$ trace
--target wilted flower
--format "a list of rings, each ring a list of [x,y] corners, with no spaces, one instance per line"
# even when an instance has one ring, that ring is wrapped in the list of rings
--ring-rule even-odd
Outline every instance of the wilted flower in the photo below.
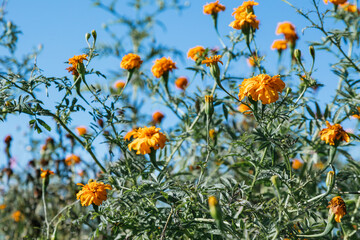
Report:
[[[126,83],[124,81],[120,80],[119,80],[115,82],[113,86],[114,86],[115,89],[120,89],[124,88],[124,87]]]
[[[87,134],[87,128],[84,126],[79,126],[75,128],[77,129],[76,130],[79,136],[80,135],[81,136]]]
[[[83,206],[88,206],[93,203],[94,204],[98,206],[100,206],[104,200],[105,201],[107,198],[107,194],[106,189],[111,190],[112,190],[112,188],[109,184],[105,184],[102,182],[96,182],[96,180],[89,179],[88,184],[84,185],[80,183],[76,184],[82,186],[82,188],[76,195],[77,199],[80,199],[82,207]]]
[[[83,55],[78,55],[73,57],[68,60],[69,64],[73,65],[72,66],[65,69],[67,70],[72,73],[72,74],[76,76],[78,75],[77,68],[79,63],[82,64],[83,64],[84,59],[85,60],[89,60],[87,59],[88,55],[86,54],[81,54]]]
[[[326,122],[327,128],[322,129],[320,132],[321,140],[325,141],[327,144],[331,145],[335,145],[335,143],[340,143],[338,142],[344,141],[348,142],[350,141],[350,137],[348,133],[347,132],[343,130],[342,126],[340,124],[336,124],[332,125],[327,121]]]
[[[175,86],[179,89],[184,90],[187,88],[188,84],[188,79],[185,77],[181,77],[177,78],[175,82]]]
[[[40,171],[41,169],[41,178],[46,178],[50,176],[50,175],[54,175],[54,172],[50,170],[43,170],[41,167]]]
[[[300,169],[303,165],[303,162],[302,161],[298,159],[294,159],[292,163],[292,168],[296,170]]]
[[[196,61],[200,58],[203,57],[203,56],[205,52],[205,48],[201,46],[197,46],[188,50],[187,57],[192,59],[192,60]]]
[[[151,70],[153,74],[156,78],[159,78],[169,71],[173,71],[172,70],[177,68],[175,64],[170,58],[171,57],[167,58],[163,57],[164,58],[158,59],[156,60]]]
[[[339,196],[337,196],[333,198],[332,199],[329,203],[328,209],[329,207],[330,209],[330,211],[335,214],[335,221],[339,223],[340,221],[341,223],[341,218],[345,216],[347,212],[346,211],[346,206],[344,200]]]
[[[133,150],[131,149],[137,150],[136,154],[146,154],[151,153],[152,149],[155,150],[166,147],[165,146],[165,142],[168,141],[166,137],[163,133],[160,132],[160,128],[156,128],[155,126],[149,127],[150,128],[144,126],[144,128],[141,128],[135,129],[126,134],[124,138],[126,140],[130,140],[132,136],[133,140],[128,146],[129,150]]]
[[[18,210],[16,211],[12,214],[13,221],[14,220],[16,222],[18,222],[22,220],[23,218],[23,214]]]
[[[287,41],[285,40],[274,40],[273,45],[272,43],[271,49],[281,51],[287,49]]]
[[[11,135],[7,135],[4,140],[5,144],[9,145],[11,143],[12,139]]]
[[[277,35],[282,34],[284,34],[285,39],[290,42],[293,43],[298,39],[298,37],[295,30],[295,26],[289,22],[281,22],[280,24],[279,22],[276,31],[276,33]]]
[[[225,9],[226,9],[224,5],[219,4],[219,1],[217,1],[215,2],[209,3],[203,6],[203,10],[204,14],[208,14],[211,15],[219,13],[221,11],[225,11]]]
[[[65,164],[68,166],[72,166],[71,165],[80,163],[81,159],[80,161],[80,157],[74,154],[70,154],[72,155],[67,156],[65,160]]]
[[[122,58],[120,65],[121,68],[128,70],[132,70],[136,68],[140,68],[140,67],[143,62],[140,57],[140,56],[137,55],[132,53],[130,53],[126,55]]]
[[[165,117],[164,114],[158,111],[156,112],[152,115],[153,121],[155,124],[161,123],[164,117]]]

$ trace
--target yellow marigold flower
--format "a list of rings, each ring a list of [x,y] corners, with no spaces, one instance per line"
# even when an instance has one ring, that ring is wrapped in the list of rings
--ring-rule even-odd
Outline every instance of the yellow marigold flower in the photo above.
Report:
[[[150,128],[144,126],[144,128],[141,128],[135,129],[126,134],[124,138],[126,140],[130,140],[131,136],[132,137],[134,138],[132,142],[128,145],[129,150],[131,151],[132,149],[137,150],[136,154],[147,154],[151,153],[152,149],[155,150],[166,147],[165,146],[165,142],[168,141],[166,137],[163,133],[160,132],[160,128],[156,128],[155,126],[149,127]]]
[[[78,134],[78,135],[83,136],[81,135],[87,134],[87,128],[84,126],[79,126],[75,128],[77,129],[76,130]]]
[[[83,63],[83,60],[89,60],[87,59],[88,55],[86,54],[81,54],[83,55],[78,55],[73,57],[68,60],[68,63],[72,65],[72,66],[65,69],[69,71],[67,72],[71,72],[73,75],[77,76],[78,74],[77,70],[77,66],[79,63]]]
[[[119,80],[115,82],[113,86],[114,86],[115,89],[120,89],[124,88],[124,87],[126,83],[124,81],[120,80]]]
[[[175,86],[179,89],[184,90],[187,88],[188,84],[188,79],[185,77],[181,77],[177,78],[175,82]]]
[[[358,119],[360,119],[360,115],[356,114],[355,114],[351,116]],[[360,107],[357,107],[357,109],[360,113]]]
[[[100,206],[104,200],[105,201],[107,198],[107,194],[106,189],[111,190],[112,190],[112,188],[109,184],[105,184],[102,182],[96,182],[96,180],[89,179],[88,184],[84,185],[80,183],[76,184],[82,186],[82,188],[77,194],[77,199],[80,199],[82,207],[83,206],[88,206],[92,204],[92,203],[98,206]]]
[[[259,29],[259,20],[256,19],[256,15],[255,15],[252,13],[243,12],[238,15],[238,18],[237,18],[232,22],[228,25],[235,29],[242,30],[251,26],[252,27],[255,29]]]
[[[272,43],[271,49],[276,50],[283,50],[287,49],[287,41],[285,40],[274,40],[273,45]]]
[[[272,77],[266,74],[260,74],[248,79],[244,79],[241,85],[239,85],[239,94],[238,94],[240,102],[245,96],[250,97],[255,101],[261,100],[263,104],[269,104],[278,100],[279,97],[278,92],[282,92],[285,87],[285,83],[280,79],[278,75]]]
[[[218,205],[218,201],[216,197],[214,196],[210,196],[208,199],[208,203],[210,207],[214,207]]]
[[[72,166],[71,165],[80,163],[81,159],[80,161],[80,157],[74,154],[70,154],[72,155],[67,156],[65,160],[65,164],[68,166]]]
[[[5,209],[7,205],[5,204],[1,204],[0,206],[0,210],[1,210]]]
[[[209,3],[203,6],[203,10],[204,14],[208,14],[210,15],[219,13],[221,11],[225,11],[225,9],[226,9],[224,5],[219,4],[219,1],[217,1],[215,2]]]
[[[327,144],[331,145],[335,145],[336,141],[337,142],[345,141],[348,142],[350,141],[350,137],[348,133],[347,132],[343,130],[342,126],[340,124],[336,124],[332,125],[327,121],[326,122],[327,128],[322,129],[320,132],[321,140],[325,141]]]
[[[209,136],[213,141],[216,135],[216,131],[214,129],[210,129],[209,132]]]
[[[140,68],[140,67],[143,62],[140,57],[140,56],[137,55],[132,53],[130,53],[126,55],[122,58],[120,65],[121,68],[128,70],[132,70],[136,68]]]
[[[203,59],[202,64],[206,64],[206,66],[209,66],[217,64],[219,61],[222,65],[224,63],[220,60],[222,56],[220,55],[216,55],[211,57],[206,57],[206,60],[204,60]]]
[[[205,48],[201,46],[197,46],[188,50],[187,57],[190,58],[195,61],[201,57],[202,57],[205,52]]]
[[[247,115],[251,114],[251,110],[248,106],[244,104],[240,104],[238,108],[238,111],[246,115]]]
[[[303,162],[302,161],[298,159],[294,159],[292,163],[292,168],[296,170],[300,169],[303,165]]]
[[[323,0],[325,4],[329,4],[327,3],[330,2],[336,5],[338,5],[343,4],[347,2],[347,0]]]
[[[236,19],[241,18],[241,14],[245,12],[253,12],[253,6],[259,5],[258,4],[258,3],[251,0],[249,1],[243,2],[243,4],[237,8],[235,8],[233,13],[232,14],[235,18]]]
[[[167,58],[163,57],[164,58],[158,59],[156,60],[151,70],[153,74],[156,78],[160,78],[165,73],[172,70],[177,68],[175,64],[170,58],[171,57]]]
[[[16,222],[18,222],[22,220],[23,218],[23,214],[18,210],[16,211],[12,214],[13,221],[14,220]]]
[[[360,13],[360,11],[357,7],[356,5],[347,3],[342,4],[340,5],[344,11],[350,12],[353,13]]]
[[[41,169],[41,178],[45,178],[51,175],[54,175],[54,172],[50,170],[43,170],[41,167],[40,171]]]
[[[340,221],[341,223],[341,218],[345,216],[347,212],[346,211],[346,206],[344,200],[339,196],[333,198],[332,199],[329,203],[328,209],[329,207],[330,209],[330,211],[335,214],[335,221],[339,223]]]
[[[164,117],[165,117],[164,114],[158,111],[156,112],[152,115],[153,121],[155,124],[161,123]]]
[[[290,42],[294,43],[298,38],[297,33],[296,35],[295,27],[292,23],[288,22],[281,22],[280,24],[279,22],[276,31],[276,33],[277,35],[282,34],[284,34],[285,39]]]

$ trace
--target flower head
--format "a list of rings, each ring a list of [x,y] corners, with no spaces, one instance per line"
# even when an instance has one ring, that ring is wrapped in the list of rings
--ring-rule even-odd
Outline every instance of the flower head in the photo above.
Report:
[[[344,200],[339,196],[333,198],[332,199],[329,203],[328,209],[329,207],[330,209],[330,211],[335,214],[335,221],[339,223],[340,221],[341,223],[341,218],[345,216],[347,212],[346,211],[346,206]]]
[[[360,120],[360,115],[359,114],[355,114],[351,116],[355,118],[356,118]],[[360,107],[357,107],[358,112],[360,112]]]
[[[279,22],[276,31],[276,33],[277,35],[282,34],[284,34],[285,39],[290,42],[293,43],[298,39],[298,37],[295,30],[295,26],[292,23],[288,22],[281,22],[280,24]]]
[[[259,20],[256,19],[256,15],[255,15],[252,13],[243,12],[235,15],[238,17],[232,22],[228,25],[235,29],[242,30],[247,29],[250,27],[251,27],[255,29],[259,29]]]
[[[273,45],[272,43],[271,49],[281,51],[287,49],[287,41],[285,40],[274,40]]]
[[[78,55],[73,57],[68,60],[68,63],[73,65],[65,69],[67,70],[73,74],[73,75],[77,76],[79,73],[77,71],[78,63],[83,64],[84,59],[85,60],[89,60],[87,59],[88,55],[86,54],[81,54],[83,55]]]
[[[259,5],[257,4],[259,3],[252,1],[254,0],[250,0],[250,1],[243,2],[243,4],[237,8],[235,8],[233,13],[231,14],[236,18],[234,19],[238,19],[241,18],[241,14],[245,12],[246,13],[253,13],[253,6]]]
[[[158,59],[156,60],[151,70],[153,74],[156,78],[159,78],[169,71],[173,71],[172,70],[177,68],[175,62],[173,62],[170,58],[166,58],[164,57],[160,59]]]
[[[165,142],[168,141],[166,137],[163,133],[160,132],[160,128],[157,128],[154,126],[150,127],[147,127],[135,129],[126,134],[124,138],[126,140],[130,140],[131,137],[133,137],[133,141],[128,145],[129,150],[133,150],[131,149],[137,150],[136,154],[146,154],[151,153],[152,149],[156,150],[160,148],[164,148],[165,146]]]
[[[217,65],[217,64],[219,61],[222,65],[224,63],[220,60],[222,56],[220,55],[216,55],[211,57],[206,57],[206,60],[204,60],[203,59],[202,64],[206,64],[206,66]]]
[[[22,220],[24,216],[23,215],[18,209],[17,211],[15,211],[12,215],[13,220],[16,222],[18,222]]]
[[[50,175],[54,175],[54,172],[50,170],[43,170],[41,167],[40,171],[41,169],[41,178],[46,178],[50,176]]]
[[[325,4],[329,4],[327,3],[330,2],[336,5],[344,4],[348,1],[346,0],[323,0]]]
[[[127,70],[132,70],[136,68],[140,68],[140,67],[143,62],[140,57],[140,56],[137,55],[132,53],[130,53],[126,55],[122,58],[121,64],[120,62],[120,67]]]
[[[218,0],[215,2],[209,3],[203,6],[203,10],[204,14],[212,15],[215,14],[219,13],[221,11],[225,11],[225,9],[226,9],[224,5],[219,4],[219,1]]]
[[[209,136],[213,141],[216,135],[216,131],[214,129],[210,129],[209,132]]]
[[[343,130],[342,126],[340,124],[336,124],[332,125],[327,121],[326,122],[327,128],[322,129],[320,132],[321,140],[325,141],[327,144],[331,145],[335,145],[335,143],[340,143],[338,142],[344,141],[348,142],[350,141],[350,137],[348,133],[347,132]]]
[[[126,83],[124,81],[120,80],[117,81],[113,84],[115,85],[113,85],[115,89],[120,89],[124,88]]]
[[[75,128],[77,129],[76,130],[79,136],[80,135],[81,136],[87,134],[87,128],[84,126],[79,126]]]
[[[359,15],[360,11],[357,7],[356,5],[348,3],[345,3],[340,5],[343,10],[348,12],[355,13],[357,12]]]
[[[1,210],[5,209],[7,205],[5,204],[1,204],[0,206],[0,210]]]
[[[214,207],[218,205],[218,201],[216,197],[214,196],[210,196],[208,199],[208,203],[210,207]]]
[[[203,56],[205,52],[205,48],[201,46],[197,46],[188,50],[187,57],[190,58],[195,61],[200,58],[203,57]]]
[[[256,67],[256,62],[259,61],[259,57],[255,54],[253,54],[253,55],[247,58],[247,62],[250,67]]]
[[[244,104],[240,104],[238,108],[238,111],[246,115],[247,115],[251,114],[251,110],[248,106]]]
[[[80,161],[80,157],[74,154],[70,154],[72,155],[67,156],[65,160],[65,164],[68,166],[69,166],[80,163],[81,159]]]
[[[179,89],[184,90],[187,88],[188,84],[188,79],[185,77],[181,77],[177,78],[175,82],[175,86]]]
[[[272,77],[266,74],[260,74],[248,79],[244,79],[240,86],[238,95],[240,100],[244,99],[245,96],[250,97],[255,101],[261,100],[263,104],[269,104],[278,100],[279,97],[278,92],[282,92],[285,87],[285,83],[280,79],[278,75]]]
[[[84,185],[80,183],[76,184],[82,186],[82,188],[76,195],[77,199],[80,199],[82,207],[83,206],[88,206],[93,203],[94,204],[98,206],[100,206],[104,200],[105,201],[107,198],[107,194],[106,189],[111,190],[112,190],[112,188],[109,184],[105,184],[102,182],[96,182],[96,180],[89,179],[88,184]]]
[[[152,115],[153,121],[155,124],[161,123],[164,117],[165,117],[164,114],[158,111],[156,112]]]
[[[300,169],[303,165],[303,162],[302,161],[298,159],[294,159],[292,163],[292,168],[296,170]]]

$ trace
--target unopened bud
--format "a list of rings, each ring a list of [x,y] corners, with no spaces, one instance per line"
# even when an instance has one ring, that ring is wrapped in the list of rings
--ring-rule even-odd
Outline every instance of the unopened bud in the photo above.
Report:
[[[86,33],[85,36],[86,41],[88,41],[89,40],[91,36],[90,33]]]
[[[313,46],[310,46],[309,49],[310,55],[311,55],[314,60],[315,58],[315,50]]]
[[[205,98],[205,112],[210,118],[211,116],[212,115],[214,111],[213,100],[213,96],[211,95],[206,95]]]
[[[92,30],[91,33],[94,39],[95,42],[97,38],[97,34],[96,30]]]
[[[335,179],[334,176],[335,175],[334,171],[329,171],[327,174],[326,182],[326,186],[329,187],[333,185]]]
[[[210,196],[208,199],[209,208],[211,216],[216,220],[222,219],[221,218],[221,212],[220,210],[218,201],[216,197],[214,196]]]
[[[213,64],[211,64],[210,69],[210,73],[215,80],[218,84],[219,85],[218,81],[220,81],[220,69],[217,63]]]
[[[284,96],[288,96],[292,91],[292,90],[289,86],[286,90],[286,95]]]
[[[299,49],[295,49],[294,54],[295,59],[300,63],[301,61],[301,51]]]
[[[278,188],[280,183],[279,179],[277,175],[273,175],[270,179],[270,180],[276,189],[277,188]]]

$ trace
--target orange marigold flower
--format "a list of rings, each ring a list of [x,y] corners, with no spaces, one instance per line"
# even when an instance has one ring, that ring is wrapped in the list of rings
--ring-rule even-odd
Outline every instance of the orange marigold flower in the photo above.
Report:
[[[22,220],[23,218],[23,214],[18,210],[16,211],[12,214],[13,221],[14,220],[16,222],[18,222]]]
[[[316,162],[318,163],[314,163],[313,166],[318,169],[321,170],[326,166],[321,162]]]
[[[356,118],[360,120],[360,115],[356,114],[355,114],[351,116],[355,118]],[[360,107],[357,107],[357,109],[360,113]]]
[[[221,11],[225,11],[225,9],[226,9],[224,5],[219,4],[219,1],[217,0],[216,2],[208,3],[207,4],[203,6],[203,10],[204,14],[208,14],[210,15],[219,13]]]
[[[348,133],[347,132],[343,130],[342,126],[340,124],[336,124],[332,125],[327,121],[326,122],[327,128],[322,129],[320,132],[321,140],[325,141],[327,144],[331,145],[335,145],[336,141],[337,142],[345,141],[348,142],[350,141],[350,137]]]
[[[1,210],[5,209],[7,205],[5,204],[1,204],[0,206],[0,210]]]
[[[102,182],[96,182],[96,180],[89,179],[88,184],[84,185],[80,183],[76,184],[82,186],[82,188],[77,194],[77,199],[80,199],[82,207],[83,206],[88,206],[93,203],[94,204],[98,206],[100,206],[104,200],[105,201],[107,198],[107,194],[106,189],[111,190],[112,190],[112,188],[109,184],[105,184]]]
[[[156,60],[151,70],[153,74],[156,78],[160,78],[162,76],[167,72],[177,68],[175,64],[170,58],[171,57],[167,58],[163,57],[164,58],[158,59]]]
[[[347,0],[323,0],[325,4],[329,4],[327,3],[330,2],[336,5],[338,5],[343,4],[347,2]]]
[[[282,34],[284,34],[285,39],[290,42],[294,43],[298,38],[297,33],[296,35],[295,27],[292,23],[288,22],[281,22],[280,24],[279,22],[276,31],[276,33],[277,35]]]
[[[332,199],[329,203],[329,206],[326,208],[330,208],[330,211],[335,214],[335,221],[339,223],[340,221],[341,223],[341,218],[343,218],[346,214],[346,206],[344,200],[339,196],[337,196],[333,198]]]
[[[124,81],[120,80],[119,80],[115,82],[113,86],[114,86],[115,89],[120,89],[124,88],[124,87],[126,83]]]
[[[185,77],[181,77],[177,78],[175,82],[175,86],[179,89],[184,90],[187,88],[188,84],[188,79]]]
[[[41,169],[41,178],[45,178],[51,175],[54,175],[54,172],[50,170],[43,170],[41,167],[40,171]]]
[[[255,67],[256,65],[256,61],[258,61],[258,57],[256,55],[252,55],[254,56],[249,56],[251,57],[247,58],[247,62],[250,67]]]
[[[188,50],[187,57],[193,59],[191,60],[197,61],[197,59],[201,58],[205,52],[205,48],[201,46],[197,46]]]
[[[80,62],[82,65],[84,59],[85,60],[89,60],[87,59],[88,55],[86,54],[81,54],[83,55],[78,55],[73,57],[68,60],[68,63],[72,65],[73,66],[71,66],[65,69],[67,70],[73,74],[73,75],[77,76],[78,74],[77,70],[77,66]]]
[[[158,111],[156,112],[152,115],[153,121],[155,124],[161,123],[164,117],[165,117],[164,114]]]
[[[283,50],[287,49],[287,41],[285,40],[274,40],[273,45],[272,43],[271,49],[276,50]]]
[[[222,65],[224,63],[220,60],[222,56],[220,55],[216,55],[211,57],[206,57],[206,60],[204,60],[203,59],[202,64],[206,64],[206,66],[209,66],[217,64],[219,61]]]
[[[237,18],[232,22],[228,25],[235,29],[242,30],[251,26],[252,27],[255,29],[259,29],[259,20],[256,19],[256,15],[255,15],[252,13],[243,12],[238,15],[238,18]]]
[[[87,128],[84,126],[79,126],[75,128],[77,129],[76,130],[79,136],[80,135],[81,136],[87,134]]]
[[[140,56],[137,55],[132,53],[130,53],[126,55],[122,58],[120,65],[121,68],[128,70],[132,70],[136,68],[140,68],[140,67],[143,62],[140,57]]]
[[[303,162],[302,161],[298,159],[294,159],[292,163],[292,168],[296,170],[300,169],[303,165]]]
[[[240,112],[246,115],[247,115],[251,114],[251,110],[247,105],[243,104],[241,104],[240,106],[239,104],[238,111]]]
[[[160,128],[156,128],[155,126],[149,127],[150,128],[144,126],[144,128],[141,128],[135,129],[126,134],[124,138],[126,140],[130,140],[131,136],[132,137],[134,138],[132,142],[128,145],[129,150],[131,151],[132,149],[137,150],[136,154],[143,154],[151,153],[152,149],[156,150],[160,148],[164,148],[165,146],[165,142],[168,141],[166,137],[163,133],[160,132]]]
[[[239,87],[240,87],[238,97],[239,95],[239,100],[243,100],[245,96],[250,97],[255,101],[261,100],[263,104],[269,104],[278,100],[279,97],[278,92],[282,92],[285,87],[285,83],[280,79],[278,75],[272,77],[266,74],[260,74],[248,79],[244,79],[242,83]]]
[[[233,13],[232,14],[235,18],[236,19],[241,18],[241,14],[245,12],[253,12],[253,6],[259,5],[258,4],[258,3],[251,0],[249,1],[243,2],[243,4],[237,8],[235,8]]]
[[[209,132],[209,136],[213,141],[216,135],[216,131],[214,129],[210,129]]]
[[[210,207],[214,207],[218,205],[218,201],[216,197],[214,196],[210,196],[208,199],[208,203]]]
[[[72,166],[71,165],[80,163],[81,159],[80,161],[80,157],[74,154],[70,154],[72,155],[67,156],[65,160],[65,164],[68,166]]]
[[[360,13],[360,11],[357,7],[356,5],[347,3],[342,4],[340,5],[344,11],[350,12],[353,13]]]

